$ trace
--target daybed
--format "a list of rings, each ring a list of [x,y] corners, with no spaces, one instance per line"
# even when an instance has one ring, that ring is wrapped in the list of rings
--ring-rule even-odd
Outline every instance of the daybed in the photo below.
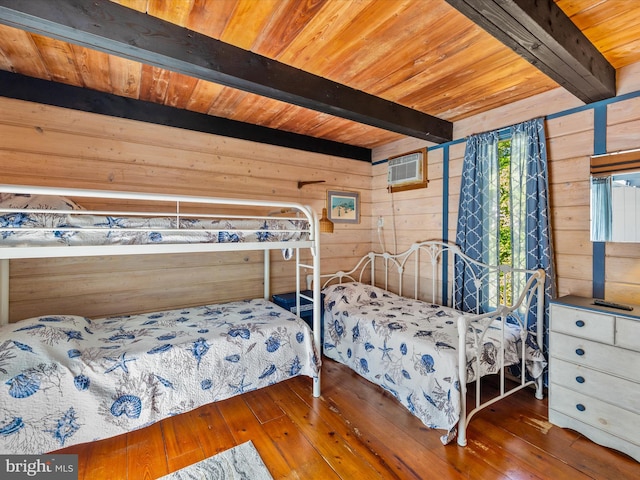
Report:
[[[302,271],[320,272],[316,215],[307,207],[293,203],[180,196],[9,186],[0,186],[0,242],[2,321],[0,328],[0,454],[39,454],[82,442],[105,438],[140,428],[166,417],[296,376],[307,375],[314,379],[314,396],[320,395],[320,338],[298,317],[269,301],[269,250],[282,250],[286,259],[295,255],[297,281]],[[184,308],[138,315],[90,319],[79,316],[54,314],[8,323],[9,259],[55,256],[135,254],[173,252],[200,252],[257,249],[265,251],[265,298]],[[70,197],[128,202],[161,203],[161,208],[142,211],[89,211],[77,205]],[[254,217],[243,212],[248,209],[298,212],[285,218],[275,218],[266,213]],[[299,250],[309,248],[314,262],[308,266],[300,262]],[[244,213],[220,215],[210,208],[231,207]],[[314,305],[314,332],[320,332],[320,305]],[[174,212],[167,213],[167,205],[173,204]]]
[[[444,429],[443,443],[449,443],[457,435],[459,445],[466,445],[466,428],[471,417],[478,411],[505,396],[535,383],[537,397],[542,399],[542,375],[546,362],[538,346],[542,344],[544,271],[519,271],[508,268],[484,265],[468,258],[454,245],[436,241],[416,243],[407,251],[397,255],[370,253],[351,271],[321,276],[326,279],[322,291],[325,297],[323,353],[328,357],[347,365],[360,375],[384,388],[430,428]],[[468,313],[448,307],[458,295],[449,285],[456,263],[466,270],[467,279],[476,287],[472,303],[479,307],[474,312]],[[490,374],[500,374],[500,395],[490,400],[481,399],[481,377]],[[522,290],[513,292],[513,303],[501,306],[497,295],[504,294],[505,277],[514,279],[513,286],[522,285]],[[517,386],[510,390],[506,388],[505,374],[507,365],[517,365],[520,369]],[[403,281],[410,277],[414,281],[412,297],[398,295],[389,291],[389,282],[393,280],[402,295]],[[466,394],[468,382],[475,382],[476,400],[474,409],[467,413]],[[537,329],[532,334],[525,326],[530,314],[537,322]],[[480,308],[490,303],[495,300],[494,307],[481,314]],[[417,300],[418,296],[429,291],[429,301]],[[429,267],[429,273],[420,273],[420,265]],[[376,283],[376,274],[382,274],[384,278]],[[436,301],[437,295],[443,295],[444,300]],[[411,272],[405,270],[413,265]]]

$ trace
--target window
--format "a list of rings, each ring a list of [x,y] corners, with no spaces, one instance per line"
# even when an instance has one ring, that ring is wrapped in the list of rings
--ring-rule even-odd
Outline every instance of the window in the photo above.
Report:
[[[549,213],[546,146],[543,119],[535,119],[501,130],[472,135],[467,138],[462,172],[456,241],[464,253],[473,259],[491,265],[506,264],[521,270],[511,278],[502,278],[501,286],[483,290],[480,296],[476,296],[477,288],[464,269],[457,266],[455,272],[456,290],[455,307],[467,311],[486,311],[499,304],[511,304],[515,300],[512,296],[521,291],[528,276],[522,271],[543,268],[547,276],[546,298],[554,298],[555,282]]]
[[[498,141],[498,164],[499,196],[498,200],[499,218],[498,251],[499,264],[513,266],[512,234],[511,197],[511,139],[506,139]],[[497,296],[501,304],[511,304],[513,300],[512,298],[513,288],[513,278],[505,278],[502,271],[500,280],[501,290]]]

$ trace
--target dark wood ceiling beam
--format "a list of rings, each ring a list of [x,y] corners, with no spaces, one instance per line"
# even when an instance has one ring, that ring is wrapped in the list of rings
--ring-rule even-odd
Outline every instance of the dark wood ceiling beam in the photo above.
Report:
[[[106,0],[0,0],[0,23],[187,75],[387,130],[437,143],[452,141],[453,129],[452,123],[303,71],[165,21]]]
[[[371,163],[371,150],[366,148],[265,127],[149,102],[115,95],[70,85],[21,75],[0,70],[0,96],[93,113],[134,120],[262,143],[368,162]]]
[[[452,6],[520,55],[585,103],[590,103],[616,96],[616,75],[615,70],[604,57],[558,6],[551,0],[445,0]]]

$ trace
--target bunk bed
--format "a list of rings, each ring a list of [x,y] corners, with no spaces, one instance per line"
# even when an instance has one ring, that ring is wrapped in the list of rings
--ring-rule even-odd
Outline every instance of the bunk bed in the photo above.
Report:
[[[542,373],[547,363],[538,346],[543,344],[544,303],[544,270],[519,270],[504,266],[485,265],[464,255],[457,246],[439,241],[427,241],[412,245],[407,251],[397,254],[370,252],[351,270],[320,276],[324,280],[322,291],[325,297],[323,355],[348,366],[356,372],[389,392],[428,427],[446,430],[441,439],[445,445],[456,437],[460,446],[467,444],[466,430],[470,420],[480,410],[507,396],[531,385],[535,385],[537,399],[543,399]],[[481,392],[481,378],[491,374],[499,375],[499,393],[489,400]],[[451,274],[457,269],[464,273],[465,282],[473,287],[473,293],[462,296],[460,287]],[[475,386],[475,404],[467,412],[467,382]],[[526,327],[528,318],[536,322],[535,331],[531,332]],[[516,366],[515,377],[506,370],[509,365]],[[410,279],[414,288],[403,285]],[[389,290],[392,283],[398,294]]]
[[[300,293],[301,272],[310,272],[319,281],[318,218],[309,207],[290,202],[232,199],[138,193],[0,185],[0,454],[39,454],[124,433],[215,401],[301,375],[313,377],[313,396],[320,396],[320,303],[313,305],[313,331],[296,315],[270,302],[270,251],[281,251],[286,261],[295,256],[298,305],[304,295]],[[264,250],[264,298],[97,319],[52,313],[9,323],[9,263],[11,259],[58,257],[238,251],[243,250]],[[89,210],[78,199],[92,205],[119,205],[117,209]],[[312,262],[302,263],[300,252],[308,249]]]

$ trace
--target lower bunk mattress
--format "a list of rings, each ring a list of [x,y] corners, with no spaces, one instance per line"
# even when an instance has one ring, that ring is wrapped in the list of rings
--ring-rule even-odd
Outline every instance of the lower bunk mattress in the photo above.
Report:
[[[205,404],[270,385],[298,375],[317,377],[320,359],[313,346],[312,332],[304,321],[271,302],[258,299],[136,315],[91,320],[85,317],[62,315],[37,317],[0,327],[0,454],[40,454],[76,444],[110,437],[143,427],[167,417],[191,410]]]
[[[374,286],[354,282],[325,287],[324,336],[323,354],[346,365],[365,378],[380,386],[389,392],[428,427],[447,430],[442,440],[446,443],[454,439],[461,408],[460,383],[458,368],[458,340],[457,321],[461,313],[451,308],[399,296]],[[499,323],[488,328],[479,351],[475,348],[472,336],[467,338],[467,378],[462,380],[469,383],[477,377],[499,372],[501,364],[499,354],[502,342]],[[520,328],[516,325],[505,324],[505,364],[519,364],[521,349]],[[528,373],[534,378],[541,376],[547,363],[530,333],[526,343],[526,362]],[[476,358],[480,355],[480,372],[476,372]]]

